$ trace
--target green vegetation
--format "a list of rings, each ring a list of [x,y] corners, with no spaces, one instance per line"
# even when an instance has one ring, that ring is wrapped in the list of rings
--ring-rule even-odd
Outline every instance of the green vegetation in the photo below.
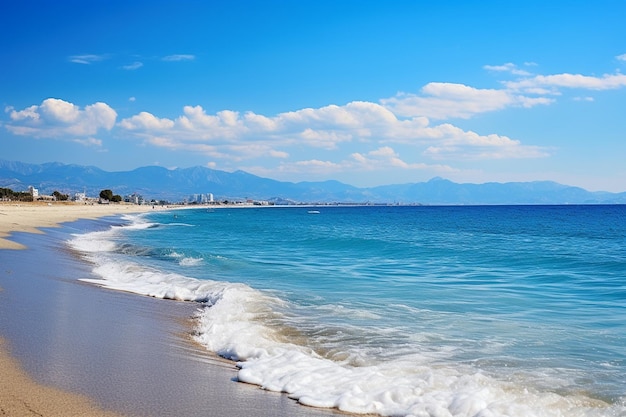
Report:
[[[55,191],[51,194],[56,198],[57,201],[66,201],[69,199],[69,195],[67,194],[63,194],[57,191]]]
[[[34,200],[31,194],[27,192],[16,192],[8,188],[0,188],[0,199],[5,200],[31,202]]]
[[[122,197],[119,195],[114,195],[111,189],[105,189],[100,191],[99,196],[101,199],[116,203],[118,203],[122,201]]]

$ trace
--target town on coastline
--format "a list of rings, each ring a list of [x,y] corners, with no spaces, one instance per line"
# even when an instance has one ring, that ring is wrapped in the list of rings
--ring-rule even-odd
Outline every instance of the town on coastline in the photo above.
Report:
[[[91,204],[123,204],[165,206],[285,206],[379,206],[400,205],[421,206],[421,203],[407,204],[396,203],[348,202],[297,202],[292,200],[282,199],[275,201],[261,200],[245,198],[228,198],[216,199],[213,193],[200,193],[192,194],[180,201],[159,200],[146,198],[138,193],[133,193],[123,197],[114,193],[109,189],[102,189],[98,196],[90,196],[85,192],[76,192],[72,195],[54,191],[49,195],[40,193],[37,188],[30,186],[24,191],[14,191],[9,188],[0,188],[0,202],[27,202]]]
[[[27,191],[14,191],[8,188],[0,188],[0,201],[6,202],[10,201],[27,202],[69,202],[89,204],[103,204],[122,203],[140,205],[223,205],[250,205],[265,206],[274,205],[274,202],[247,199],[243,200],[223,200],[219,201],[215,199],[213,193],[197,194],[193,194],[181,201],[175,202],[163,200],[148,199],[138,193],[133,193],[123,197],[114,193],[109,189],[102,189],[97,197],[88,196],[86,192],[77,192],[72,195],[66,194],[56,191],[49,195],[41,194],[37,188],[29,186]]]

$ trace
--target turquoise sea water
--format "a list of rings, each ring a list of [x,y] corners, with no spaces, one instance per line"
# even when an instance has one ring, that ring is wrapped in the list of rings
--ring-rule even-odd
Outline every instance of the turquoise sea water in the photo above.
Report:
[[[295,207],[195,209],[153,213],[128,218],[110,230],[75,236],[70,245],[87,254],[99,279],[89,280],[95,284],[151,296],[184,300],[198,304],[196,339],[210,350],[240,363],[239,380],[286,393],[306,405],[339,408],[348,412],[425,416],[626,416],[626,206],[530,206],[430,207],[369,206],[365,207]]]

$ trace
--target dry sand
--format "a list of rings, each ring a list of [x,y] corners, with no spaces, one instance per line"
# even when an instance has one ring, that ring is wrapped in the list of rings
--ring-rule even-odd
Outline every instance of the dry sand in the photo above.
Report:
[[[56,202],[52,203],[29,203],[1,202],[0,207],[0,249],[24,249],[23,246],[6,238],[13,232],[43,233],[37,228],[46,227],[54,227],[61,223],[73,221],[81,218],[85,219],[96,218],[123,213],[137,213],[164,209],[159,206],[124,204],[92,204]]]

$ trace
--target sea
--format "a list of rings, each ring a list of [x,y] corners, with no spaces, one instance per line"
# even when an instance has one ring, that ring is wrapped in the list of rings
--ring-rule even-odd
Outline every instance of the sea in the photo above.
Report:
[[[91,263],[94,275],[84,281],[112,289],[197,304],[193,338],[208,350],[237,363],[238,381],[285,394],[306,406],[334,408],[350,413],[389,416],[527,416],[626,416],[626,205],[564,205],[560,206],[318,206],[222,208],[202,207],[123,216],[107,229],[73,235],[68,243]]]

